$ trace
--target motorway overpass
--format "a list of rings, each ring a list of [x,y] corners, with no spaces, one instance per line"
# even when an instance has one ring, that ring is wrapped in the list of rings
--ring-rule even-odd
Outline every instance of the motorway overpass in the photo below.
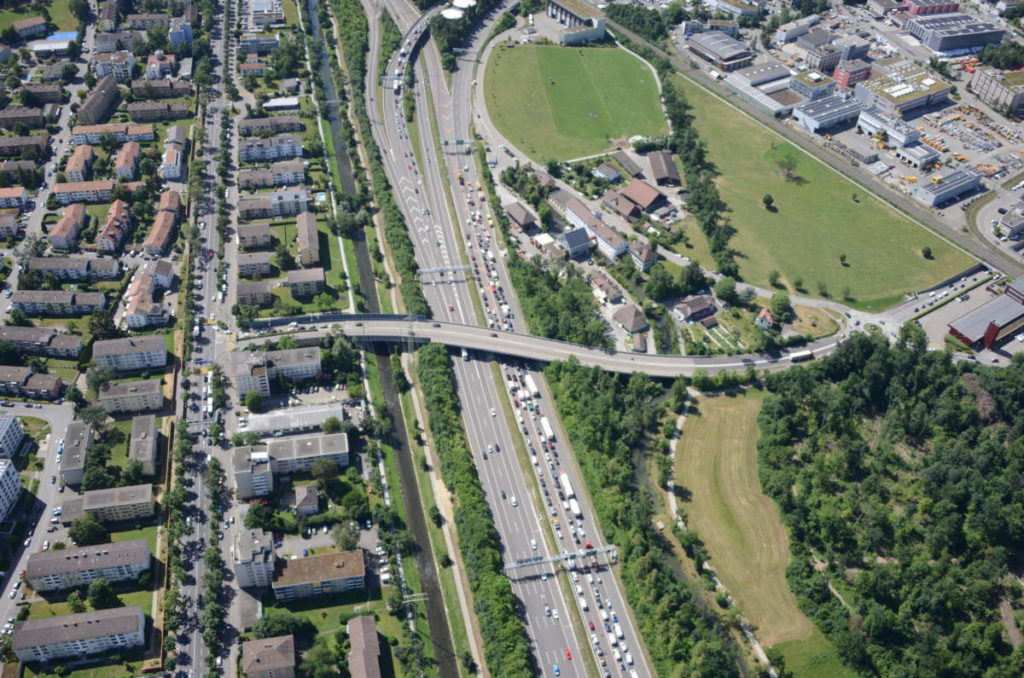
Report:
[[[725,371],[742,371],[752,366],[758,369],[781,369],[791,365],[788,353],[727,356],[699,356],[653,355],[603,349],[524,334],[494,330],[477,326],[396,315],[356,315],[333,313],[320,315],[276,319],[254,323],[255,328],[287,327],[292,322],[305,327],[311,325],[336,327],[360,343],[385,342],[411,345],[433,342],[470,350],[500,354],[530,360],[549,361],[566,360],[573,356],[586,366],[597,366],[609,371],[624,373],[642,372],[655,377],[692,376],[697,369],[703,368],[709,374]],[[810,349],[818,357],[828,354],[840,343],[842,337],[828,337],[796,350],[800,353]]]

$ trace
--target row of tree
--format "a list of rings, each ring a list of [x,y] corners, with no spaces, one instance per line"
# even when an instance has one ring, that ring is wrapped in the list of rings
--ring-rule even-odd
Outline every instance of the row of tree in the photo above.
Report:
[[[843,661],[862,675],[942,677],[1024,676],[1024,650],[1013,647],[1007,638],[1021,616],[1020,589],[1013,575],[1024,536],[1024,450],[1024,360],[1019,355],[1003,370],[965,362],[955,363],[947,353],[927,351],[925,333],[916,325],[906,325],[894,347],[881,338],[855,333],[833,354],[818,362],[767,377],[768,396],[760,412],[759,470],[763,490],[778,503],[789,531],[793,560],[787,574],[802,607],[832,641]],[[1000,619],[1000,604],[1012,611],[1009,619]]]
[[[473,594],[473,601],[483,641],[486,664],[492,676],[499,678],[535,675],[525,634],[518,612],[518,603],[512,591],[510,582],[503,572],[503,560],[498,535],[463,427],[452,366],[445,345],[429,344],[417,350],[417,374],[422,388],[428,414],[428,422],[440,461],[442,480],[456,498],[455,525],[462,557]]]

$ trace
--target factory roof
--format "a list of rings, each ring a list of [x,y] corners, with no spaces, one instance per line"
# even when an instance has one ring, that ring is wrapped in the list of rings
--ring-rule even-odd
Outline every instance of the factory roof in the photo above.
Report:
[[[749,48],[743,43],[720,31],[711,31],[713,32],[698,33],[689,38],[689,42],[718,59],[722,61],[730,61],[750,54]]]

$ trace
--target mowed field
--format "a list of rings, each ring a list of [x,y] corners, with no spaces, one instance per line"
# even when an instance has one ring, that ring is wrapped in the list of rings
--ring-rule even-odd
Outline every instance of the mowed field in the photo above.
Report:
[[[487,65],[485,91],[489,115],[500,132],[527,155],[541,163],[551,159],[566,160],[599,153],[611,148],[614,142],[635,135],[659,135],[667,132],[655,75],[642,61],[620,48],[572,48],[553,46],[517,46],[513,48],[495,48]]]
[[[69,5],[69,0],[51,0],[42,3],[47,9],[52,23],[62,31],[75,30],[78,22],[70,12]],[[28,2],[16,8],[0,11],[0,31],[5,30],[15,22],[39,15],[37,13]],[[46,37],[44,33],[38,36],[38,38]]]
[[[966,268],[972,260],[819,162],[803,154],[772,131],[751,120],[701,88],[675,76],[693,109],[697,126],[720,175],[717,179],[721,195],[731,211],[726,215],[738,231],[731,244],[739,253],[738,261],[743,280],[767,288],[770,271],[777,270],[792,289],[794,281],[801,281],[808,294],[819,295],[819,282],[824,284],[829,295],[840,302],[847,288],[852,297],[851,305],[867,310],[880,310],[901,300],[905,293],[926,288]],[[775,162],[781,155],[796,158],[795,181],[787,181]],[[773,195],[775,211],[767,211],[762,204],[762,196]],[[930,247],[935,259],[927,260],[920,254],[925,246]],[[843,253],[848,258],[844,267],[838,259]]]
[[[691,526],[705,543],[711,556],[711,563],[749,621],[756,626],[758,639],[766,646],[778,645],[784,654],[787,668],[798,678],[814,678],[827,675],[831,678],[854,676],[841,666],[835,650],[799,609],[796,598],[789,588],[785,573],[790,557],[787,535],[776,504],[762,492],[758,478],[756,443],[759,433],[756,419],[764,392],[749,391],[740,396],[700,397],[685,423],[676,458],[676,479],[691,492],[691,501],[685,504]]]

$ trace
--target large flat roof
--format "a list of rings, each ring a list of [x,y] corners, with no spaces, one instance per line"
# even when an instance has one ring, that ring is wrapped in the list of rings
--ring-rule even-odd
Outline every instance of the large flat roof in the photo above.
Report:
[[[563,8],[582,19],[599,18],[604,15],[601,11],[582,0],[549,0],[549,2]]]
[[[1024,316],[1024,305],[1007,295],[1001,295],[950,323],[949,327],[975,342],[982,338],[990,324],[995,324],[1001,328]]]
[[[97,341],[93,345],[93,357],[102,356],[119,355],[133,353],[145,353],[162,350],[166,352],[166,345],[163,337],[159,335],[144,335],[123,338]]]
[[[722,61],[730,61],[750,54],[749,48],[743,43],[720,31],[712,31],[693,35],[689,38],[689,42]]]
[[[357,550],[306,557],[284,561],[284,569],[274,581],[274,588],[321,582],[354,577],[365,577],[364,555],[361,549]]]
[[[299,407],[294,407],[261,414],[251,414],[249,418],[249,425],[248,430],[258,432],[318,427],[327,417],[335,417],[343,421],[345,417],[344,408],[341,402]]]

